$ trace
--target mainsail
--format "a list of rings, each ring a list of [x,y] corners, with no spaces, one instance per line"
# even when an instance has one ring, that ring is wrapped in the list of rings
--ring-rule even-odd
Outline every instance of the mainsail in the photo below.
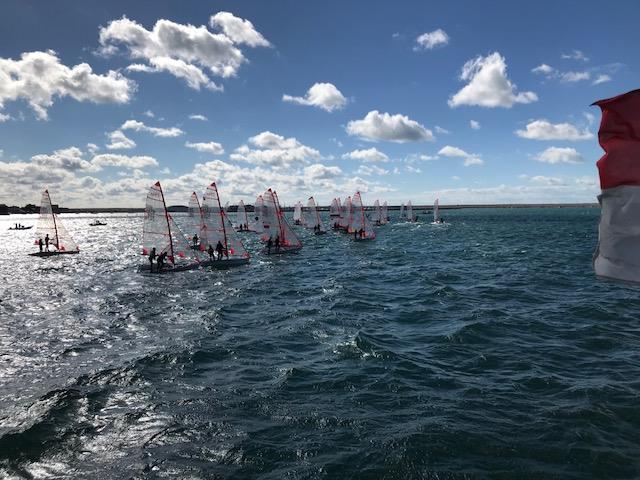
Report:
[[[211,246],[215,251],[219,241],[222,246],[224,255],[227,260],[234,259],[248,259],[249,255],[243,245],[232,226],[230,221],[221,205],[216,184],[215,182],[207,187],[202,208],[207,232],[208,247]]]
[[[436,199],[434,203],[433,212],[434,223],[440,223],[439,208],[439,199]]]
[[[261,239],[266,243],[270,238],[275,245],[276,238],[278,240],[280,247],[286,250],[293,250],[301,248],[302,244],[291,228],[286,220],[280,207],[276,191],[269,189],[263,194],[263,224],[264,230]]]
[[[412,209],[412,205],[411,201],[408,201],[406,207],[406,215],[407,221],[412,222],[416,221],[415,220]]]
[[[332,229],[336,229],[340,227],[341,207],[339,198],[334,198],[331,203],[329,213],[330,221]]]
[[[404,203],[401,203],[400,208],[400,218],[401,220],[405,220],[406,218],[405,207]]]
[[[293,218],[294,224],[299,225],[302,223],[302,204],[299,200],[295,205],[294,207]]]
[[[242,230],[249,230],[249,224],[248,217],[244,203],[241,199],[238,204],[236,215],[236,225]]]
[[[376,199],[374,203],[372,217],[372,221],[373,221],[375,225],[382,225],[383,222],[382,217],[382,211],[378,199]]]
[[[250,225],[249,230],[260,233],[263,231],[263,223],[262,219],[263,207],[263,198],[260,194],[256,199],[254,206],[254,211],[252,216]]]
[[[168,261],[172,267],[183,267],[198,266],[201,261],[196,251],[191,250],[188,241],[173,220],[167,211],[164,196],[160,182],[156,182],[150,189],[146,201],[143,229],[142,254],[149,255],[154,247],[157,255],[166,253]]]
[[[203,215],[199,200],[197,195],[194,191],[190,198],[188,209],[188,213],[190,221],[190,226],[192,230],[191,234],[198,234],[200,239],[199,244],[199,249],[203,251],[208,243],[206,237],[206,232]]]
[[[314,198],[310,197],[308,200],[307,208],[305,214],[304,221],[306,228],[321,232],[323,231],[322,224],[317,208]]]
[[[384,224],[388,223],[389,219],[388,214],[388,206],[386,201],[385,201],[382,206],[381,209],[382,220],[382,224]]]
[[[45,244],[45,239],[48,235],[49,241],[49,246],[55,247],[55,251],[48,254],[79,253],[79,248],[71,236],[64,227],[61,221],[53,211],[50,196],[47,189],[42,193],[39,218],[37,227],[35,244],[37,245],[41,239]]]
[[[353,209],[352,219],[349,226],[349,233],[352,233],[356,235],[355,239],[375,239],[375,234],[371,224],[365,214],[364,208],[361,197],[360,192],[356,192],[351,202]]]
[[[351,223],[352,217],[352,202],[351,197],[347,197],[344,203],[341,208],[341,214],[339,222],[339,227],[345,230],[348,230]]]

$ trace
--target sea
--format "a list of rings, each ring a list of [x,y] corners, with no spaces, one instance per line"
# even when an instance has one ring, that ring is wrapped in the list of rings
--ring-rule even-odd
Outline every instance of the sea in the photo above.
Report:
[[[640,478],[640,288],[595,278],[591,261],[597,242],[598,208],[506,208],[443,210],[447,225],[437,226],[420,210],[418,223],[393,222],[378,228],[374,242],[355,242],[350,235],[332,232],[320,237],[294,226],[305,246],[297,255],[264,256],[256,234],[241,233],[252,259],[248,266],[223,271],[199,270],[162,275],[138,273],[137,266],[146,261],[141,253],[142,215],[61,215],[82,252],[56,258],[32,258],[34,231],[7,231],[13,223],[34,224],[38,216],[0,216],[0,479],[622,479]],[[107,222],[105,227],[88,226],[96,217]]]

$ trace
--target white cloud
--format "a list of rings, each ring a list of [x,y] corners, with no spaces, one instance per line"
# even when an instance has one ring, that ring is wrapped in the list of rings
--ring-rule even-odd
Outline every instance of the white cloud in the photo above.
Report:
[[[479,130],[481,127],[480,123],[478,121],[474,120],[470,120],[470,127],[475,130]]]
[[[208,119],[206,116],[199,114],[191,114],[193,115],[189,115],[189,119],[194,120],[204,121],[208,121]]]
[[[587,176],[583,176],[575,179],[575,183],[582,186],[595,186],[598,184],[597,179],[592,177]]]
[[[389,162],[389,157],[382,152],[373,147],[369,149],[359,149],[343,154],[342,157],[344,159],[349,159],[362,161],[369,162]]]
[[[99,34],[100,52],[104,55],[112,55],[124,48],[131,59],[139,59],[147,63],[130,65],[129,70],[149,72],[166,71],[179,78],[184,79],[191,88],[199,89],[203,87],[213,90],[222,89],[210,80],[204,69],[208,69],[212,75],[226,78],[235,76],[241,66],[247,61],[239,45],[268,46],[269,44],[260,33],[255,30],[251,22],[238,18],[227,12],[220,12],[210,18],[211,25],[222,29],[223,33],[213,33],[204,26],[177,23],[164,19],[157,20],[152,30],[148,30],[138,23],[125,17],[110,22],[106,27],[102,27]]]
[[[400,143],[412,141],[419,141],[434,140],[433,133],[417,122],[404,115],[399,114],[379,113],[376,109],[368,113],[364,119],[352,121],[348,122],[346,130],[349,135],[357,136],[365,140],[372,141],[377,141],[382,140]]]
[[[449,37],[445,31],[441,29],[438,29],[431,32],[424,33],[416,38],[416,42],[417,44],[414,48],[415,51],[424,50],[429,50],[433,49],[438,46],[446,46],[449,42]]]
[[[150,110],[146,110],[148,111],[143,112],[143,116],[144,115],[150,118],[154,118],[155,116],[155,114]]]
[[[65,170],[71,172],[85,170],[94,170],[94,169],[91,163],[83,158],[83,151],[76,147],[67,147],[69,148],[60,149],[55,151],[51,154],[40,154],[32,156],[31,161],[33,164],[48,168]]]
[[[450,107],[457,107],[463,105],[479,106],[491,108],[499,107],[510,108],[517,103],[527,104],[538,100],[537,94],[529,91],[518,93],[516,86],[508,79],[506,70],[507,66],[504,58],[497,51],[485,57],[480,56],[466,62],[463,67],[460,79],[469,83],[450,98],[448,102]]]
[[[360,165],[358,169],[357,169],[355,173],[360,175],[369,176],[376,175],[380,175],[380,176],[389,174],[389,170],[384,169],[379,167],[375,165]]]
[[[536,74],[551,75],[555,72],[554,68],[544,63],[532,69],[532,72]]]
[[[342,175],[342,171],[339,167],[335,166],[329,166],[321,164],[316,163],[305,167],[304,172],[305,178],[313,181],[318,180],[333,179],[338,177]]]
[[[569,71],[560,74],[560,80],[567,83],[572,83],[589,80],[591,77],[590,73],[585,71],[581,72]]]
[[[455,181],[459,181],[462,179],[458,176],[452,176],[451,179]]]
[[[405,162],[410,163],[415,163],[419,161],[431,161],[436,160],[440,157],[437,156],[424,154],[410,154],[405,158]]]
[[[601,74],[596,77],[592,84],[595,85],[608,82],[612,80],[611,76],[606,74]]]
[[[106,145],[106,148],[111,150],[122,149],[130,149],[136,147],[136,142],[130,139],[120,130],[116,130],[107,134],[111,143]]]
[[[484,164],[484,162],[479,155],[469,153],[457,147],[447,145],[438,151],[438,155],[441,155],[445,157],[461,158],[464,159],[464,166],[480,165]]]
[[[121,167],[131,169],[139,169],[152,166],[158,166],[158,163],[155,158],[148,156],[129,156],[117,154],[107,154],[102,154],[94,156],[90,163],[99,169],[106,167]]]
[[[554,185],[562,185],[566,184],[560,179],[561,178],[538,175],[537,176],[529,177],[529,180],[534,183],[551,186]]]
[[[436,133],[441,134],[448,134],[452,133],[450,131],[446,129],[436,125],[434,128],[436,132]]]
[[[88,152],[92,155],[93,155],[98,151],[100,150],[100,147],[97,145],[93,143],[88,143],[86,147]]]
[[[159,137],[169,138],[176,137],[183,135],[184,131],[176,127],[166,128],[155,127],[151,127],[146,125],[142,122],[135,120],[126,120],[119,129],[124,130],[131,130],[139,132],[141,131],[150,133],[154,136]]]
[[[54,51],[49,50],[45,52],[39,51],[23,53],[19,60],[0,58],[0,111],[8,101],[22,100],[29,104],[39,119],[43,120],[48,118],[48,109],[53,105],[55,97],[70,97],[78,101],[87,101],[95,103],[128,103],[131,99],[136,87],[135,83],[112,70],[103,75],[93,73],[91,66],[85,63],[78,64],[70,68],[62,64]]]
[[[209,153],[213,155],[220,155],[224,154],[224,150],[223,146],[219,143],[211,141],[213,142],[198,142],[194,143],[190,142],[186,142],[185,145],[186,147],[194,149],[200,152],[204,152]]]
[[[544,119],[529,122],[523,130],[516,130],[516,135],[522,138],[537,140],[561,140],[574,141],[591,139],[594,135],[586,129],[581,131],[578,127],[569,123],[565,123],[553,124]]]
[[[535,159],[540,162],[552,164],[562,164],[560,163],[575,164],[582,163],[584,160],[582,156],[574,148],[566,147],[550,147],[535,156]]]
[[[579,50],[573,50],[572,53],[568,54],[561,54],[561,58],[564,59],[568,59],[577,60],[585,62],[589,62],[589,58],[585,56],[583,52]]]
[[[301,105],[314,106],[329,112],[343,108],[347,104],[347,100],[339,90],[332,83],[315,83],[307,92],[304,97],[298,97],[284,94],[282,100],[286,102],[295,103]]]
[[[224,34],[237,44],[245,44],[251,47],[268,47],[272,45],[257,31],[249,20],[239,18],[228,12],[222,11],[210,17],[210,27],[220,27]]]
[[[248,143],[258,148],[251,148],[247,145],[243,145],[235,149],[230,156],[230,160],[245,162],[256,165],[286,167],[290,167],[307,164],[311,159],[316,160],[321,158],[320,152],[317,150],[302,144],[295,138],[287,138],[269,131],[264,131],[248,140]]]
[[[11,119],[13,118],[10,115],[6,114],[4,114],[0,112],[0,123],[7,121]],[[1,104],[0,106],[1,108]]]

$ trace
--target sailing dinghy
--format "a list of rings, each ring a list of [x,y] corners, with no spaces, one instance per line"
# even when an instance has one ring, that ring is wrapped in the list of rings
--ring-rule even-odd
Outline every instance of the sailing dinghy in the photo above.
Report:
[[[406,207],[406,220],[409,222],[415,222],[416,218],[413,213],[412,206],[412,202],[408,200]]]
[[[206,252],[212,247],[215,260],[211,261],[211,265],[215,268],[225,268],[247,264],[250,257],[240,239],[234,229],[225,211],[221,206],[217,187],[215,182],[208,186],[205,193],[202,207],[204,224],[206,232],[207,245]]]
[[[433,212],[433,220],[432,224],[435,225],[439,225],[444,224],[444,220],[440,218],[439,209],[439,199],[436,199],[434,203]]]
[[[337,230],[340,228],[341,207],[339,198],[334,198],[331,203],[329,213],[330,222],[332,229]]]
[[[339,220],[339,229],[345,232],[348,232],[350,223],[351,223],[353,213],[352,206],[352,202],[351,197],[347,197],[344,203],[341,207],[341,214]]]
[[[351,203],[353,210],[348,232],[354,235],[354,239],[357,241],[368,240],[373,240],[376,236],[374,231],[370,222],[365,214],[364,208],[361,197],[360,192],[356,192],[352,199]]]
[[[237,207],[236,218],[236,230],[241,231],[249,231],[250,227],[249,221],[244,202],[240,200]]]
[[[41,247],[41,251],[29,254],[30,256],[43,257],[47,257],[65,254],[74,254],[79,253],[79,248],[71,236],[64,227],[61,221],[53,211],[50,196],[48,190],[44,190],[41,200],[40,213],[36,233],[35,245],[39,245],[42,240],[44,251]]]
[[[302,204],[299,200],[294,206],[293,219],[295,225],[302,225],[302,219],[303,221],[302,214]]]
[[[401,203],[400,208],[400,220],[402,221],[406,221],[405,203]]]
[[[147,262],[139,266],[138,271],[164,273],[191,270],[207,266],[208,262],[203,260],[201,252],[197,250],[192,250],[189,242],[183,233],[176,224],[172,217],[167,211],[164,196],[160,182],[156,182],[150,189],[146,201],[143,230],[142,254],[148,257],[154,250],[157,256],[164,254],[167,259],[160,272],[156,269],[152,270],[152,261]]]
[[[294,252],[298,251],[302,248],[302,244],[286,220],[280,206],[276,192],[269,189],[263,194],[263,232],[260,240],[268,244],[267,248],[262,251],[268,254],[278,254]],[[269,242],[271,242],[271,247],[269,248]]]
[[[249,230],[253,232],[262,233],[263,229],[262,215],[263,209],[263,198],[260,194],[256,199],[254,206],[254,210],[250,225]]]
[[[323,228],[319,213],[318,213],[316,204],[314,199],[312,195],[308,200],[307,208],[305,214],[304,221],[306,228],[313,230],[314,235],[318,235],[325,234],[326,230]]]
[[[204,225],[204,221],[201,206],[197,194],[193,191],[188,206],[188,214],[190,222],[190,228],[193,233],[191,249],[195,250],[204,251],[207,245],[206,232]]]
[[[386,200],[381,207],[382,219],[382,224],[386,224],[388,223],[390,219],[388,215],[388,206]]]
[[[383,224],[382,215],[382,210],[379,203],[379,200],[376,199],[374,203],[372,216],[372,220],[375,226],[379,226]]]

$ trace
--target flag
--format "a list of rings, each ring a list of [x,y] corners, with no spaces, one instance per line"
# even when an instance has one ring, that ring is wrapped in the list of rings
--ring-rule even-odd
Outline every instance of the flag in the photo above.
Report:
[[[602,116],[598,137],[599,142],[605,153],[597,163],[600,179],[601,193],[598,197],[601,208],[598,245],[594,257],[594,268],[596,275],[607,278],[635,282],[640,282],[640,90],[635,90],[628,93],[593,103],[601,108]]]

